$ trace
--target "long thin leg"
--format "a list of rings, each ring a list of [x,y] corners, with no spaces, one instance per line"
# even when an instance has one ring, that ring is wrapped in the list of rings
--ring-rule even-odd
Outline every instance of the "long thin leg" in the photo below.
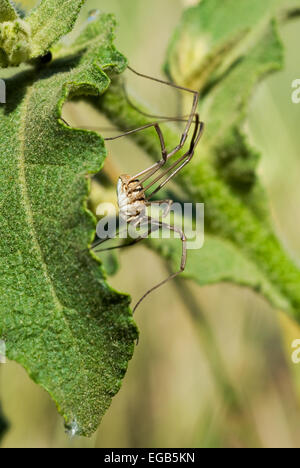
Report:
[[[146,117],[157,119],[160,119],[164,121],[168,121],[187,122],[190,116],[190,114],[183,116],[174,117],[168,116],[164,116],[148,113],[140,109],[132,102],[131,98],[130,98],[125,85],[125,82],[123,82],[123,89],[125,98],[129,105],[135,110],[142,115]],[[170,82],[170,86],[177,88],[171,83]]]
[[[192,107],[190,115],[187,124],[183,133],[182,134],[179,145],[169,154],[169,158],[170,157],[177,152],[182,148],[186,140],[196,112],[199,100],[200,94],[196,91],[191,89],[176,85],[167,81],[152,77],[141,73],[136,71],[132,67],[128,66],[128,69],[138,76],[155,81],[159,83],[167,85],[177,89],[191,93],[194,95]]]
[[[203,133],[204,127],[203,121],[198,124],[198,128],[194,129],[198,132],[193,136],[189,151],[182,156],[169,167],[161,174],[153,180],[139,192],[139,195],[147,191],[148,190],[166,175],[171,172],[168,178],[162,182],[147,198],[148,200],[155,194],[185,166],[192,158],[194,154],[196,146],[197,146]],[[177,166],[180,164],[179,168]]]
[[[163,116],[153,115],[154,118],[157,119],[155,122],[151,122],[150,125],[154,125],[155,123],[162,124],[172,122],[188,122],[189,115],[185,116],[177,117],[172,117],[168,118]],[[112,127],[104,126],[99,126],[81,125],[80,123],[80,128],[83,129],[99,131],[118,131],[115,127],[111,126]],[[120,138],[124,136],[127,136],[129,134],[126,132],[130,132],[134,129],[130,130],[126,130],[125,133],[120,134],[115,137],[110,137],[113,138]],[[66,125],[70,127],[70,126],[62,117],[61,119]],[[142,111],[138,110],[138,112],[144,115]],[[192,123],[196,123],[194,119]]]
[[[128,135],[133,134],[148,128],[154,127],[159,137],[160,142],[161,146],[162,155],[162,159],[152,165],[148,168],[136,174],[131,178],[129,182],[133,182],[137,179],[143,175],[148,174],[145,178],[139,181],[137,181],[136,186],[131,187],[133,192],[137,185],[142,184],[157,172],[161,168],[162,168],[170,157],[174,155],[174,151],[168,154],[167,154],[164,137],[158,122],[154,122],[146,125],[123,133],[123,134],[113,137],[107,138],[104,140],[114,140]],[[195,128],[191,142],[190,147],[189,154],[193,151],[200,138],[196,138],[198,130],[199,124],[201,127],[201,134],[205,124],[199,122],[199,116],[197,113],[192,117],[196,117]],[[186,154],[181,158],[173,165],[166,171],[169,172],[174,166],[178,165],[181,160],[185,158],[187,154]],[[151,187],[155,183],[160,180],[164,174],[153,181],[144,191]],[[177,152],[183,145],[176,150]]]
[[[162,216],[165,217],[168,215],[171,209],[172,203],[173,205],[173,200],[157,200],[150,202],[146,202],[146,206],[149,207],[150,207],[153,205],[166,205],[166,209],[163,212]]]
[[[159,170],[163,166],[164,166],[169,159],[181,149],[182,149],[185,143],[187,136],[188,135],[184,133],[182,138],[180,144],[176,146],[176,148],[169,153],[163,157],[163,159],[159,161],[149,168],[144,171],[133,176],[130,181],[134,181],[143,174],[148,173],[147,177],[142,180],[137,182],[136,186],[132,187],[132,192],[138,185],[142,184]],[[199,124],[199,115],[196,113],[192,115],[191,125],[193,121],[194,116],[196,116],[196,121],[194,135],[192,141],[191,146],[193,146],[193,140],[197,131]],[[160,175],[156,180],[156,181],[151,183],[143,192],[144,192],[162,177]],[[201,122],[202,127],[201,132],[202,133],[203,127],[204,129],[204,124]],[[200,135],[197,139],[197,144],[200,139]],[[191,148],[188,152],[192,152]],[[177,162],[175,166],[179,163]],[[193,152],[194,154],[194,147]]]
[[[195,149],[203,133],[204,128],[204,124],[202,123],[201,127],[200,127],[198,135],[196,139],[194,147],[188,152],[186,156],[187,156],[186,159],[183,157],[178,160],[176,164],[174,163],[170,168],[177,166],[181,161],[183,161],[181,165],[174,170],[153,192],[147,197],[147,201],[151,198],[160,190],[179,172],[189,163],[193,156],[195,151]],[[169,171],[165,171],[166,174]]]
[[[179,144],[169,153],[167,153],[163,135],[158,122],[150,123],[136,129],[130,130],[114,137],[105,138],[106,141],[112,141],[125,136],[133,134],[137,132],[151,127],[155,128],[160,140],[162,155],[162,159],[145,170],[137,174],[130,179],[130,182],[147,173],[147,177],[140,183],[142,183],[157,172],[167,161],[170,158],[180,150],[184,145],[188,136],[189,131],[196,115],[196,126],[199,118],[196,114],[196,112],[199,99],[199,92],[183,87],[176,85],[172,83],[143,74],[138,72],[129,66],[128,69],[137,75],[172,87],[181,90],[192,93],[194,96],[191,112],[184,131],[181,136]],[[63,118],[62,120],[68,125],[69,125]],[[133,191],[136,187],[132,187]],[[139,185],[138,180],[136,185]],[[176,117],[174,120],[178,120]]]
[[[135,129],[129,130],[119,135],[112,137],[104,138],[105,141],[112,141],[138,132],[149,128],[154,127],[158,135],[161,147],[162,159],[155,163],[151,166],[132,177],[130,181],[133,181],[142,175],[148,174],[147,178],[151,177],[158,169],[164,165],[167,160],[167,152],[164,137],[161,129],[158,122],[153,122],[137,128]],[[61,117],[61,120],[69,127],[71,126]],[[133,189],[134,190],[135,186]]]
[[[191,112],[184,131],[181,136],[179,144],[169,153],[160,161],[155,165],[151,166],[151,170],[144,172],[136,174],[131,180],[132,181],[144,174],[149,172],[148,176],[147,178],[151,177],[156,171],[166,163],[166,161],[179,151],[184,145],[188,136],[189,131],[192,124],[194,120],[194,116],[196,115],[197,106],[199,101],[199,92],[192,90],[188,88],[182,87],[169,82],[146,75],[138,72],[129,66],[128,65],[128,69],[138,76],[170,86],[177,89],[192,93],[194,95],[192,107]],[[142,183],[146,180],[146,178],[140,183]]]
[[[91,248],[97,253],[100,252],[113,250],[132,246],[144,239],[152,232],[153,232],[151,224],[148,228],[147,235],[145,236],[146,235],[141,236],[136,239],[132,240],[130,243],[126,244],[122,244],[115,246],[107,248],[94,250],[97,246],[102,244],[112,239],[109,237],[100,240],[93,244]],[[142,225],[143,221],[147,221],[147,225],[149,222],[147,218],[141,218],[138,223]],[[159,229],[159,227],[155,227],[155,230]],[[165,201],[167,202],[165,203],[169,202],[171,201]]]
[[[93,245],[92,250],[97,253],[99,252],[110,251],[112,250],[124,248],[132,246],[144,239],[144,237],[140,237],[136,239],[135,239],[131,242],[127,244],[122,244],[115,246],[107,248],[94,250],[94,246]],[[110,240],[110,238],[106,238],[108,239],[103,240],[102,244],[103,243],[108,240]]]
[[[199,122],[199,115],[195,114],[196,118],[195,127],[191,141],[189,151],[182,156],[179,160],[173,163],[168,169],[153,180],[152,180],[150,184],[145,187],[144,188],[141,193],[145,192],[152,186],[156,183],[175,167],[190,154],[194,155],[194,150],[199,141],[200,137],[198,137],[198,130],[200,126],[200,128],[204,125]],[[152,171],[145,177],[141,180],[138,181],[136,185],[132,187],[132,192],[138,185],[142,185],[164,165],[170,156],[168,154],[165,161],[160,161],[156,164],[156,168]],[[135,178],[132,178],[131,181],[135,181]],[[202,128],[201,131],[202,133]]]
[[[168,225],[168,224],[153,220],[154,219],[149,219],[150,222],[155,224],[159,228],[166,228],[170,230],[179,234],[182,242],[182,253],[181,258],[180,269],[176,272],[172,274],[162,281],[153,287],[144,294],[133,308],[133,314],[141,303],[148,295],[174,278],[185,270],[187,257],[187,240],[185,235],[183,231],[176,227]]]
[[[104,138],[105,141],[112,141],[138,132],[149,128],[154,127],[158,135],[161,147],[162,154],[164,159],[165,159],[167,155],[167,151],[165,145],[164,137],[161,129],[158,122],[151,122],[153,123],[146,124],[143,126],[130,130],[127,131],[119,135],[112,137]],[[61,121],[65,123],[69,128],[71,126],[70,125],[66,120],[61,117]]]

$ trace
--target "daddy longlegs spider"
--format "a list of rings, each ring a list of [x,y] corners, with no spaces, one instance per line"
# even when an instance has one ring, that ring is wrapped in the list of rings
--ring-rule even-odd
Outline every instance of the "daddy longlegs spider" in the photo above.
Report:
[[[150,289],[142,296],[133,309],[133,314],[141,303],[149,294],[177,276],[184,271],[186,266],[187,254],[187,241],[184,231],[179,228],[147,216],[146,211],[148,207],[154,204],[159,205],[165,204],[167,208],[163,214],[164,218],[171,210],[172,200],[149,201],[156,194],[191,161],[204,129],[204,123],[200,121],[199,115],[197,112],[197,108],[199,100],[199,92],[156,78],[140,73],[128,66],[129,70],[138,76],[193,94],[193,99],[191,111],[188,118],[174,118],[154,116],[141,111],[129,102],[137,111],[149,117],[153,117],[161,120],[161,122],[157,121],[147,124],[135,129],[127,131],[114,137],[104,138],[105,141],[112,141],[144,130],[152,127],[155,129],[159,139],[161,150],[161,159],[146,169],[132,176],[125,174],[119,177],[117,188],[119,212],[122,217],[128,224],[133,223],[136,225],[150,224],[155,230],[165,228],[175,233],[179,234],[182,244],[182,249],[180,269]],[[163,133],[160,127],[160,123],[170,121],[185,121],[186,124],[178,145],[169,152],[167,151]],[[186,152],[152,180],[148,180],[156,175],[167,163],[170,159],[183,149],[188,137],[193,123],[194,128],[188,151]],[[94,249],[105,242],[110,239],[109,237],[95,242],[91,247],[95,252],[99,252],[119,248],[127,247],[135,244],[145,238],[145,236],[141,236],[129,243],[116,246],[105,249]],[[152,230],[148,230],[148,235],[151,234]],[[157,183],[157,187],[153,188]],[[152,187],[152,191],[148,192]]]

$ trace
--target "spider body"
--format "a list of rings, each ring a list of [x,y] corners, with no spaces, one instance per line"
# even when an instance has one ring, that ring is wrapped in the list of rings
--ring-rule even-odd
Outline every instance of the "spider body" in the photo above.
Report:
[[[153,205],[159,205],[163,207],[162,217],[166,217],[172,206],[172,200],[150,200],[191,161],[204,130],[204,124],[200,119],[197,110],[199,99],[199,92],[186,88],[155,78],[140,73],[128,66],[128,69],[138,76],[170,86],[179,90],[191,93],[194,97],[190,114],[186,117],[173,118],[165,117],[159,117],[144,113],[132,105],[133,108],[145,116],[159,119],[154,122],[146,124],[141,127],[129,130],[120,135],[113,137],[104,138],[105,141],[110,141],[148,129],[153,128],[156,132],[160,143],[161,159],[147,168],[133,176],[125,174],[119,177],[117,187],[118,204],[121,218],[127,223],[132,223],[136,226],[148,223],[148,234],[157,229],[167,229],[179,235],[182,243],[182,249],[180,269],[158,284],[147,291],[137,303],[134,308],[133,313],[142,301],[153,291],[185,270],[187,255],[187,241],[184,231],[180,228],[166,223],[147,215],[147,208]],[[178,144],[172,149],[167,150],[165,139],[160,124],[167,121],[187,122]],[[131,246],[144,239],[144,234],[129,243],[94,251],[108,250]],[[175,157],[185,147],[192,125],[194,128],[188,148]],[[107,237],[96,242],[93,247],[94,248],[111,239]],[[69,124],[62,119],[67,126]]]
[[[128,175],[121,175],[118,181],[117,188],[118,204],[120,212],[120,216],[127,222],[137,221],[145,214],[146,210],[146,199],[145,195],[143,191],[143,187],[137,179],[132,180],[132,177]]]

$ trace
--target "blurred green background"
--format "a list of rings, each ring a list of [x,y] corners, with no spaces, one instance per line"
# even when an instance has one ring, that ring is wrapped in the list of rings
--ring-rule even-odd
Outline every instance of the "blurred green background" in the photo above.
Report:
[[[151,296],[137,313],[136,320],[141,330],[141,337],[122,387],[96,434],[91,439],[71,438],[64,432],[63,422],[49,396],[32,382],[21,367],[11,362],[0,366],[0,397],[11,427],[3,442],[2,447],[284,447],[300,447],[300,394],[299,389],[300,365],[291,364],[291,335],[300,339],[300,327],[298,336],[286,332],[291,326],[261,298],[247,289],[226,284],[201,288],[191,282],[178,280],[168,284]],[[300,258],[300,216],[299,209],[300,137],[299,128],[300,106],[291,102],[291,82],[300,76],[298,51],[296,46],[299,42],[299,22],[293,22],[280,29],[286,48],[286,68],[267,79],[256,89],[246,127],[252,143],[264,154],[258,170],[269,195],[274,225],[279,236],[294,258]],[[116,45],[127,57],[134,68],[150,75],[160,76],[168,41],[185,7],[198,2],[179,0],[88,0],[83,10],[81,22],[92,8],[115,13],[118,21]],[[135,302],[158,278],[165,278],[167,271],[166,264],[154,253],[140,245],[121,254],[121,267],[117,275],[108,280],[120,291],[129,292]],[[159,113],[171,114],[177,111],[177,101],[173,91],[145,80],[133,78],[127,72],[129,84]],[[131,141],[123,140],[109,145],[109,161],[115,170],[130,172],[145,165],[147,158]],[[70,104],[66,111],[73,120],[84,125],[95,125],[96,113],[87,107]]]

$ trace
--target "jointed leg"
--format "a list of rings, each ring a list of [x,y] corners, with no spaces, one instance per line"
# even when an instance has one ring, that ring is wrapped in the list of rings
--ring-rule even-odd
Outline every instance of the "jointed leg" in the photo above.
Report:
[[[174,171],[157,187],[155,189],[148,197],[148,200],[152,197],[160,190],[188,164],[191,160],[194,154],[195,148],[197,145],[202,135],[204,127],[204,124],[200,129],[194,148],[193,148],[185,155],[181,158],[168,169],[164,174],[165,176],[170,170],[174,169]],[[180,166],[175,169],[174,168],[181,162]]]
[[[106,141],[112,141],[125,136],[133,134],[148,128],[154,127],[158,135],[160,142],[162,155],[162,159],[145,170],[140,172],[130,179],[131,182],[143,175],[146,175],[143,180],[137,182],[137,185],[142,184],[151,177],[162,167],[166,164],[167,160],[179,151],[184,145],[188,136],[189,131],[195,117],[196,118],[194,135],[192,139],[191,146],[195,145],[194,144],[195,133],[197,133],[197,128],[199,124],[199,117],[196,113],[199,97],[199,93],[193,90],[183,87],[174,84],[166,81],[154,78],[136,71],[130,67],[127,68],[137,75],[160,83],[165,84],[174,88],[192,93],[194,95],[192,107],[190,115],[187,121],[185,129],[181,136],[179,144],[169,153],[167,152],[163,135],[158,122],[150,123],[136,129],[130,130],[114,137],[105,138]],[[159,177],[147,187],[146,190],[159,180],[162,177]],[[174,165],[176,166],[187,156],[185,155]],[[62,120],[65,124],[69,125],[63,118]],[[175,118],[170,120],[180,120],[182,119]],[[132,191],[136,188],[133,186]],[[190,148],[190,153],[192,152]]]
[[[96,245],[92,246],[92,248],[96,253],[101,252],[107,251],[124,248],[132,246],[144,239],[144,237],[140,237],[136,239],[127,244],[122,244],[115,246],[107,248],[94,250],[94,248],[98,245],[96,242]],[[101,244],[108,240],[110,240],[110,238],[107,238],[101,242]]]
[[[138,72],[129,66],[128,65],[128,69],[138,76],[155,81],[159,83],[167,85],[177,89],[191,93],[194,95],[193,100],[191,111],[190,115],[188,120],[184,131],[181,136],[180,142],[168,156],[168,158],[172,156],[177,152],[183,147],[185,143],[196,112],[199,100],[199,92],[180,86],[176,85],[173,83],[168,82],[164,80],[158,79]]]
[[[129,105],[136,111],[142,115],[149,118],[158,119],[161,121],[166,122],[170,121],[179,122],[188,122],[189,118],[190,118],[190,114],[181,116],[174,117],[170,116],[165,116],[154,114],[149,113],[142,110],[135,105],[130,98],[125,85],[125,82],[123,82],[123,90],[125,98]],[[164,82],[164,84],[168,84],[172,87],[173,87],[177,88],[171,83]]]
[[[146,174],[145,180],[146,180],[159,170],[166,162],[168,153],[167,152],[164,137],[158,122],[154,122],[132,130],[123,133],[123,134],[114,137],[106,138],[105,137],[105,141],[110,141],[139,132],[148,128],[154,127],[156,131],[159,138],[161,149],[162,159],[157,162],[148,168],[136,174],[131,178],[129,182],[133,182],[139,177]],[[133,190],[135,188],[133,185]]]
[[[151,223],[159,228],[166,228],[174,232],[177,232],[180,236],[182,244],[182,253],[181,258],[180,269],[176,272],[172,274],[164,280],[146,292],[137,303],[133,309],[133,313],[134,313],[143,300],[152,292],[165,284],[169,281],[173,279],[185,270],[186,263],[187,257],[187,240],[185,235],[183,231],[176,227],[168,225],[168,224],[153,220],[154,219],[148,219]]]
[[[137,133],[138,132],[149,128],[154,127],[156,131],[159,138],[161,149],[162,159],[145,170],[135,175],[131,180],[134,181],[138,177],[145,174],[150,172],[150,176],[159,168],[164,165],[167,159],[167,152],[166,148],[163,134],[158,122],[153,122],[137,128],[135,129],[129,130],[119,135],[112,137],[104,138],[105,141],[113,141],[120,138]],[[69,127],[71,126],[61,117],[62,122],[63,122]]]
[[[171,209],[172,203],[173,205],[173,200],[157,200],[150,202],[146,202],[146,206],[150,207],[153,205],[166,205],[166,209],[163,212],[162,216],[165,217],[168,215]]]
[[[113,250],[121,248],[124,248],[132,246],[136,244],[147,237],[152,231],[152,226],[150,225],[149,227],[149,222],[147,217],[143,217],[135,222],[132,226],[136,227],[140,224],[141,225],[146,222],[148,226],[148,229],[147,234],[139,237],[126,244],[122,244],[115,246],[107,248],[94,250],[97,246],[101,245],[109,240],[113,239],[109,237],[108,237],[95,242],[92,246],[92,251],[93,249],[96,253],[100,252]],[[158,225],[155,229],[155,230],[159,229]]]
[[[197,145],[203,133],[204,126],[203,122],[199,122],[197,128],[194,129],[198,132],[194,133],[193,138],[190,146],[189,151],[182,156],[176,161],[165,171],[152,181],[145,187],[144,186],[143,192],[145,192],[170,172],[172,173],[149,195],[148,194],[147,201],[152,197],[164,186],[187,164],[189,163],[193,156]]]

